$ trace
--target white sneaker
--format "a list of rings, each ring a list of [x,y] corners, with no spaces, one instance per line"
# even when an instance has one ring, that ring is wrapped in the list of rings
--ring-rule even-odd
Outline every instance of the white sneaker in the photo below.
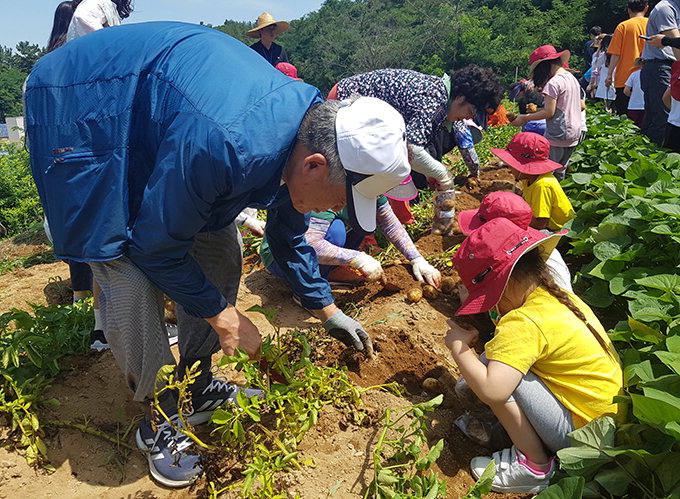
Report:
[[[521,494],[538,493],[548,487],[550,480],[556,469],[556,460],[552,456],[550,460],[550,469],[546,472],[537,472],[529,468],[526,457],[513,446],[493,454],[492,458],[480,456],[471,459],[471,467],[473,475],[478,480],[493,457],[495,461],[496,471],[492,484],[492,491],[496,492]]]

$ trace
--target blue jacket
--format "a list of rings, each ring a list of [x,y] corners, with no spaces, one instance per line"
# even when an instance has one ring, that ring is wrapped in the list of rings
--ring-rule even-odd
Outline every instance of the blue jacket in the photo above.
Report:
[[[213,317],[227,305],[225,299],[188,254],[196,233],[224,228],[247,206],[269,209],[267,232],[275,257],[305,308],[319,309],[333,302],[328,283],[320,277],[315,253],[303,239],[309,220],[293,208],[287,189],[280,180],[304,114],[310,106],[322,100],[318,89],[282,75],[249,47],[214,29],[181,23],[152,22],[103,29],[73,41],[40,59],[26,81],[26,125],[33,175],[50,225],[57,257],[83,261],[108,261],[126,255],[164,292],[186,308],[187,312],[198,317]]]

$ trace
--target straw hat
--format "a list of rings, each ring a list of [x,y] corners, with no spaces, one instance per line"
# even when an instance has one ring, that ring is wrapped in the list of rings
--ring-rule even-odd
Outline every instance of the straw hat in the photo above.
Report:
[[[267,12],[263,12],[258,18],[256,27],[246,32],[246,36],[253,38],[259,38],[258,31],[268,26],[272,25],[276,25],[276,35],[280,34],[288,30],[290,26],[288,22],[284,21],[276,21],[272,15]]]

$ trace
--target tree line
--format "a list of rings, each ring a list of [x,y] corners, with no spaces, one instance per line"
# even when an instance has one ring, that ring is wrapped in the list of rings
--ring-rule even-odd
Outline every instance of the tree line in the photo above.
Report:
[[[588,28],[596,24],[611,33],[618,22],[626,18],[626,0],[326,0],[319,9],[291,22],[291,29],[277,39],[288,51],[302,78],[326,92],[338,81],[344,77],[374,69],[390,67],[408,68],[431,74],[440,74],[472,63],[493,68],[508,84],[517,77],[524,77],[528,69],[527,59],[532,50],[546,43],[572,51],[571,67],[582,69],[582,50]],[[0,119],[21,114],[21,87],[34,63],[45,51],[37,45],[22,41],[15,49],[0,46]],[[220,26],[211,26],[249,44],[254,42],[244,35],[256,23],[227,20]]]

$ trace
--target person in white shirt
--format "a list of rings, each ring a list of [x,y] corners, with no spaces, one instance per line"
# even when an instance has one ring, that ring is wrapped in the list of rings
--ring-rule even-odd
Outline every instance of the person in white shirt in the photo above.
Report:
[[[122,20],[128,17],[132,11],[132,0],[81,0],[78,4],[70,23],[67,34],[67,42],[91,32],[107,27],[120,25]]]
[[[642,58],[636,58],[634,62],[634,69],[625,83],[624,88],[624,94],[629,97],[627,116],[641,129],[644,118],[645,111],[644,98],[644,93],[641,88],[640,79],[640,69],[642,65]]]

